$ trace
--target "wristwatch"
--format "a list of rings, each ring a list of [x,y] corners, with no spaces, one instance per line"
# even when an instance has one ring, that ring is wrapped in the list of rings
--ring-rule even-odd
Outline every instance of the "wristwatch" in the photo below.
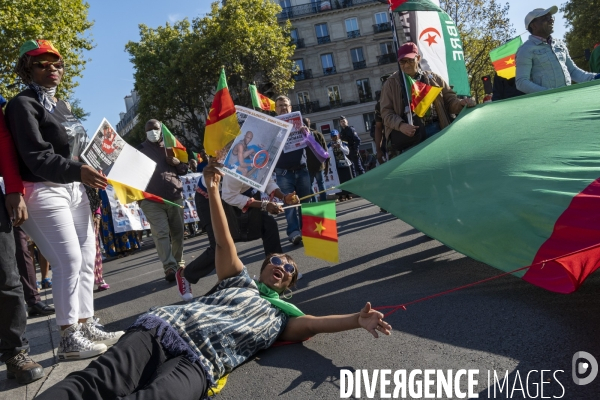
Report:
[[[269,203],[270,202],[266,200],[262,200],[261,207],[261,211],[265,211],[265,212],[267,211],[267,207]]]

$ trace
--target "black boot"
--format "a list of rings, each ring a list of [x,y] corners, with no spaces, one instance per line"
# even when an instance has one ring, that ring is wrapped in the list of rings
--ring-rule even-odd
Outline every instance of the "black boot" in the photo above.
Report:
[[[37,380],[44,376],[44,371],[41,365],[33,361],[25,351],[23,351],[6,361],[7,371],[7,377],[10,379],[16,379],[19,384],[27,384]]]

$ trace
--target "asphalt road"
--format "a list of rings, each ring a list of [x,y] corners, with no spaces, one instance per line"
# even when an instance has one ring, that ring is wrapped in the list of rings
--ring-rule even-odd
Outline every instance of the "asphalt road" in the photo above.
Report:
[[[479,370],[474,392],[481,398],[541,398],[540,387],[544,389],[543,396],[570,399],[600,399],[600,376],[586,386],[575,385],[571,376],[573,355],[578,351],[587,351],[600,360],[600,272],[589,278],[578,292],[570,295],[554,294],[509,276],[415,304],[386,318],[394,329],[392,336],[375,339],[364,330],[319,335],[304,343],[273,348],[262,352],[232,373],[226,386],[216,399],[340,399],[340,369],[367,370],[371,378],[375,369],[406,370],[408,374],[417,369],[450,370]],[[368,300],[375,306],[400,304],[500,274],[498,270],[470,259],[425,236],[392,215],[379,213],[379,208],[361,199],[338,204],[337,217],[341,263],[336,265],[304,256],[303,248],[284,243],[284,251],[292,254],[304,276],[299,282],[291,301],[307,314],[319,315],[352,313],[360,310]],[[151,306],[181,303],[175,285],[166,282],[154,248],[105,264],[105,278],[112,288],[108,291],[96,294],[96,314],[111,330],[124,329]],[[258,274],[263,257],[262,242],[238,244],[238,250],[251,275]],[[185,240],[184,258],[189,261],[200,254],[207,245],[206,235]],[[495,396],[487,381],[488,372],[503,377],[508,370],[508,383],[501,392],[497,387]],[[195,296],[205,293],[217,282],[213,273],[192,287]],[[278,218],[282,239],[285,235],[284,218]],[[464,376],[460,381],[461,391],[466,391],[467,381]],[[373,398],[382,398],[378,381]],[[363,384],[359,397],[368,398]],[[393,377],[392,383],[387,392],[394,391]],[[408,393],[406,398],[420,398]]]

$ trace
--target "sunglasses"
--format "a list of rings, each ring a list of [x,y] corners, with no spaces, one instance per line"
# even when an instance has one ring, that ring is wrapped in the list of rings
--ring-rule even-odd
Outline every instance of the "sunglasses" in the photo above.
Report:
[[[36,61],[32,63],[39,68],[44,70],[48,68],[52,65],[53,66],[57,69],[63,69],[65,65],[63,61],[57,61],[53,62],[47,61]]]
[[[403,59],[399,60],[399,62],[401,65],[410,64],[414,63],[416,60],[416,58],[410,58],[408,59]]]
[[[282,266],[285,271],[290,274],[292,274],[295,272],[295,268],[292,264],[288,263],[284,263],[284,262],[281,258],[276,256],[272,256],[270,259],[270,263],[273,265],[278,266]]]

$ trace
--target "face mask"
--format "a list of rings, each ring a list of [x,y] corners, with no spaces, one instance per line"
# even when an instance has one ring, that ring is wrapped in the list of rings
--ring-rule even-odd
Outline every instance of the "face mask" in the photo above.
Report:
[[[147,139],[151,142],[158,142],[160,138],[161,132],[160,130],[151,130],[146,132],[147,136]]]

